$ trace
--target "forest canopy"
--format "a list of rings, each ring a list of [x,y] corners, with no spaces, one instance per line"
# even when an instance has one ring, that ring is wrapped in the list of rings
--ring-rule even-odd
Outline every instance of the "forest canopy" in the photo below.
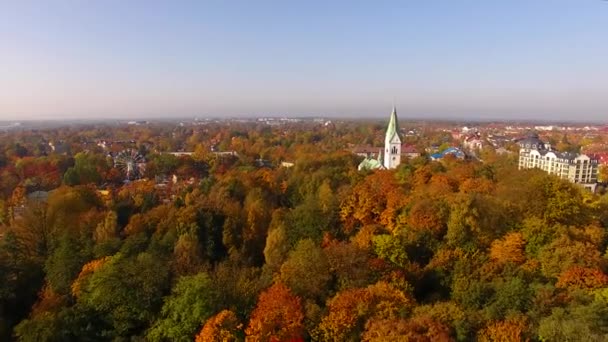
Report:
[[[72,131],[59,129],[34,133],[17,133],[0,139],[0,339],[28,341],[185,341],[405,341],[608,341],[608,195],[590,193],[576,185],[536,170],[518,171],[516,157],[483,150],[483,161],[451,158],[432,162],[423,156],[405,161],[395,170],[356,171],[361,159],[344,148],[350,143],[365,141],[381,144],[381,128],[367,123],[342,127],[272,128],[261,126],[211,126],[202,131],[186,128],[138,127],[123,131],[100,127]],[[125,182],[105,149],[81,141],[87,137],[128,135],[134,137],[120,148],[134,148],[147,159],[146,175],[139,180]],[[47,153],[40,142],[51,137],[64,140],[71,148],[68,154]],[[426,133],[410,143],[423,145],[444,139],[441,134]],[[175,156],[162,153],[180,149],[194,151],[190,156]],[[210,146],[238,154],[220,158]],[[281,160],[293,163],[293,167],[280,167]],[[32,197],[32,193],[47,193],[46,198]]]

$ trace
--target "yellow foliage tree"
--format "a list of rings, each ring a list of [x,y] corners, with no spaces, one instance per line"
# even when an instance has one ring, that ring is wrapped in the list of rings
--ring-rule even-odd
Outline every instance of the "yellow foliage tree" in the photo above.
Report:
[[[525,262],[525,241],[521,233],[517,232],[513,232],[506,235],[503,239],[494,241],[491,246],[490,255],[493,260],[503,263],[510,262],[518,264]]]

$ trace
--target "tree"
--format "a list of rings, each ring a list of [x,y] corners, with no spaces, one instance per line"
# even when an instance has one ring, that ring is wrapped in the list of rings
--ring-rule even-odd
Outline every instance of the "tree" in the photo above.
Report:
[[[581,266],[573,266],[566,270],[559,275],[558,280],[555,286],[558,288],[564,288],[572,290],[579,289],[590,290],[602,288],[608,286],[608,275],[598,269],[579,267]]]
[[[566,308],[554,308],[550,316],[541,319],[538,329],[538,333],[540,341],[586,341],[595,342],[606,341],[608,338],[608,303],[605,298],[601,298],[598,295],[591,304],[585,305],[577,305]]]
[[[93,307],[106,315],[111,323],[115,333],[119,336],[133,336],[141,333],[152,320],[162,303],[162,296],[168,284],[168,268],[165,262],[147,253],[141,253],[132,257],[126,257],[120,254],[115,255],[106,263],[91,275],[82,287],[79,302]]]
[[[264,250],[264,255],[266,263],[270,268],[274,270],[278,270],[285,260],[289,251],[290,247],[288,243],[286,235],[285,230],[282,226],[280,226],[273,229],[269,232]]]
[[[421,317],[408,320],[404,319],[370,319],[366,324],[365,331],[362,336],[362,341],[367,342],[396,342],[403,341],[436,342],[450,342],[456,340],[450,336],[450,328],[427,317]]]
[[[84,265],[81,270],[76,279],[71,286],[72,295],[75,297],[80,297],[82,287],[87,279],[91,275],[109,261],[111,260],[111,257],[103,257],[105,258],[96,259],[89,262]]]
[[[512,262],[518,264],[524,263],[525,259],[524,249],[525,247],[525,241],[522,236],[522,234],[518,232],[514,232],[506,235],[503,239],[494,241],[491,246],[490,255],[492,259],[501,262]]]
[[[356,288],[344,290],[328,301],[328,314],[322,320],[315,332],[315,336],[318,340],[329,341],[347,341],[356,340],[363,333],[365,323],[371,316],[380,319],[392,319],[396,318],[401,314],[407,313],[413,303],[411,299],[395,287],[384,282],[380,282],[365,288]]]
[[[529,341],[527,335],[528,325],[525,318],[519,317],[515,317],[502,321],[495,321],[491,322],[483,329],[478,333],[478,341],[483,342],[501,342],[505,341],[514,342],[522,342]]]
[[[290,252],[287,259],[280,269],[280,277],[283,283],[287,285],[297,296],[316,299],[322,299],[327,291],[327,287],[331,277],[329,264],[327,258],[322,249],[309,239],[299,241],[294,251]]]
[[[608,182],[608,165],[604,164],[600,165],[598,173],[598,180],[602,182]]]
[[[404,245],[398,236],[393,236],[386,234],[376,236],[373,240],[374,244],[374,250],[377,255],[382,259],[395,265],[398,267],[405,268],[408,263],[408,258],[406,250]]]
[[[81,184],[83,185],[93,183],[98,184],[102,179],[102,174],[105,174],[109,170],[111,166],[103,156],[90,153],[80,152],[75,155],[74,160],[74,166],[67,170],[64,176],[64,184],[72,186]]]
[[[596,246],[588,242],[574,240],[567,234],[563,234],[554,240],[549,244],[542,248],[539,254],[539,260],[541,263],[541,269],[544,275],[548,277],[557,277],[564,271],[573,266],[578,266],[590,268],[597,268],[601,263],[601,255]]]
[[[104,242],[117,237],[118,233],[118,229],[117,214],[113,211],[109,211],[106,215],[105,220],[96,227],[94,234],[94,240],[98,243]]]
[[[448,213],[445,206],[441,202],[433,198],[421,198],[415,202],[409,211],[407,217],[407,225],[413,230],[419,232],[430,231],[436,238],[442,238],[446,231],[446,224]]]
[[[271,207],[264,195],[262,188],[256,188],[249,191],[245,199],[244,210],[246,217],[246,225],[243,230],[243,255],[251,264],[256,265],[262,264],[263,258],[263,253],[265,240],[271,217],[270,212]]]
[[[372,271],[369,266],[370,258],[369,251],[364,249],[353,243],[335,241],[331,243],[324,248],[329,264],[331,273],[335,274],[339,289],[344,289],[358,287],[362,287],[369,283],[372,277]]]
[[[197,236],[191,233],[187,233],[179,236],[174,248],[173,253],[174,259],[173,257],[172,268],[177,275],[189,275],[198,273],[201,269],[203,265],[203,254]]]
[[[197,328],[215,312],[216,296],[216,290],[213,286],[212,282],[206,273],[200,273],[196,275],[181,277],[176,285],[172,290],[171,295],[165,299],[161,313],[161,317],[147,333],[147,338],[152,341],[175,340],[192,340],[196,334]]]
[[[496,279],[492,286],[493,294],[484,308],[485,313],[492,319],[502,319],[506,317],[508,313],[516,312],[523,313],[527,311],[531,304],[533,293],[528,284],[526,284],[524,280],[517,276],[513,276],[501,281]]]
[[[289,289],[281,283],[277,282],[267,290],[261,293],[256,307],[252,313],[246,332],[248,340],[255,341],[300,341],[304,336],[304,316],[301,301],[297,296],[293,295]]]
[[[66,294],[70,293],[70,286],[80,271],[82,267],[90,257],[91,251],[73,236],[66,233],[61,238],[57,247],[53,251],[47,260],[45,265],[45,269],[47,276],[47,280],[54,291],[62,294]]]
[[[348,234],[352,232],[355,228],[372,224],[382,224],[390,230],[394,229],[396,225],[396,219],[403,205],[404,198],[402,188],[397,184],[393,171],[383,171],[381,172],[376,172],[368,176],[361,182],[354,187],[352,192],[348,198],[342,203],[340,210],[340,216],[344,223],[344,228]]]
[[[248,317],[256,305],[260,292],[264,289],[268,288],[272,283],[272,274],[265,272],[258,268],[252,267],[244,267],[235,260],[230,259],[216,265],[210,275],[215,288],[222,294],[219,300],[218,308],[228,308],[241,318]]]
[[[234,312],[227,310],[223,310],[206,321],[200,332],[196,337],[195,342],[234,342],[239,341],[241,325]]]
[[[100,313],[91,308],[79,305],[66,308],[64,306],[55,312],[45,312],[37,316],[28,318],[15,327],[14,333],[14,337],[21,341],[48,341],[52,342],[71,341],[102,341],[112,339],[115,337],[109,323]]]

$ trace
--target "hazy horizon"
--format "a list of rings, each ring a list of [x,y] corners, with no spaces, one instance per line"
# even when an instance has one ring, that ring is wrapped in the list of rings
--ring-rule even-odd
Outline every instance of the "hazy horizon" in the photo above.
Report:
[[[381,1],[357,4],[348,1],[291,3],[276,1],[259,2],[137,1],[92,1],[0,2],[0,120],[113,119],[224,116],[228,117],[265,116],[385,117],[396,102],[400,117],[487,120],[605,121],[608,116],[608,70],[606,59],[608,55],[608,2],[599,0],[520,0],[493,2],[477,0],[419,2]]]

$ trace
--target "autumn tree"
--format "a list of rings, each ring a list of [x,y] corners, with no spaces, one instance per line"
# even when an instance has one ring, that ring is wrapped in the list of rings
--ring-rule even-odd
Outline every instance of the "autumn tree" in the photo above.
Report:
[[[274,270],[278,270],[285,260],[287,256],[290,246],[288,242],[284,227],[282,225],[271,230],[268,234],[264,251],[265,262],[267,266]]]
[[[578,266],[590,268],[597,268],[601,262],[601,252],[591,243],[574,239],[563,231],[562,234],[540,250],[539,255],[539,260],[541,263],[541,269],[544,275],[548,277],[557,277],[564,271],[573,266]]]
[[[484,329],[480,330],[478,337],[478,341],[483,342],[522,342],[529,341],[528,334],[527,332],[529,328],[525,317],[514,317],[506,320],[490,322]]]
[[[352,194],[341,204],[341,215],[347,234],[357,227],[372,224],[380,224],[385,226],[390,230],[394,229],[399,212],[403,205],[404,196],[402,190],[395,180],[394,173],[390,171],[384,171],[371,174],[353,188]]]
[[[402,313],[406,313],[413,302],[408,296],[393,286],[384,282],[380,282],[365,288],[356,288],[344,290],[340,292],[333,298],[329,300],[327,305],[329,313],[322,320],[315,332],[317,339],[328,341],[338,341],[353,340],[363,332],[365,323],[370,317],[375,317],[381,319],[392,319],[397,317]]]
[[[591,290],[606,287],[608,284],[608,275],[598,269],[581,267],[579,266],[573,266],[566,270],[559,275],[558,280],[555,286],[558,288],[565,288],[573,290],[576,289],[580,289]]]
[[[333,241],[324,248],[329,263],[330,271],[335,275],[339,289],[362,287],[368,284],[372,278],[372,271],[369,264],[371,259],[370,252],[354,243],[350,242]]]
[[[201,330],[195,339],[195,342],[235,342],[239,340],[241,325],[236,315],[232,311],[226,310],[222,310],[222,311],[208,319],[204,324]]]
[[[524,254],[525,242],[521,233],[514,232],[506,235],[503,239],[494,241],[491,246],[490,255],[492,259],[501,262],[512,262],[518,264],[525,262],[525,252]]]
[[[277,282],[268,289],[260,294],[257,306],[251,314],[249,324],[245,332],[249,341],[294,341],[301,340],[304,336],[304,316],[301,301],[297,296],[293,295],[287,287],[279,282]]]
[[[196,235],[191,233],[186,233],[179,236],[174,248],[173,253],[172,268],[177,275],[190,275],[198,273],[201,269],[203,265],[203,252]]]
[[[402,341],[439,342],[450,342],[455,340],[451,335],[449,327],[426,317],[421,317],[408,320],[404,319],[370,319],[366,324],[365,331],[362,336],[362,341],[369,342],[395,342]]]

